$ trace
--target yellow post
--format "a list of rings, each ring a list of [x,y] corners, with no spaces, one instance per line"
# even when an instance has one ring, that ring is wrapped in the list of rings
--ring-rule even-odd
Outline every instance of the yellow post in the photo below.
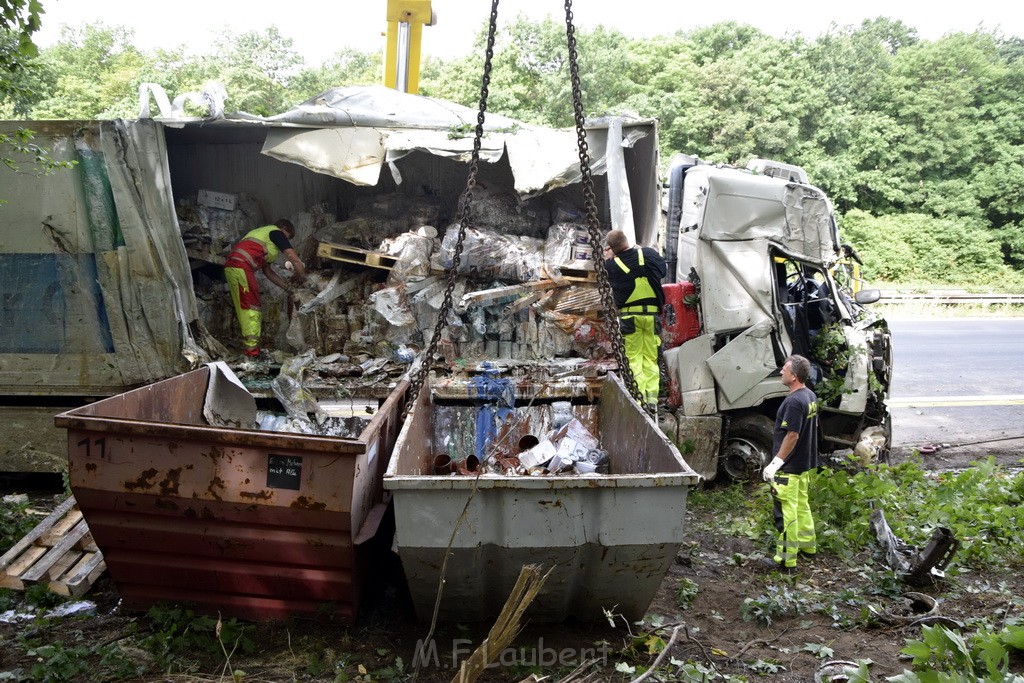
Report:
[[[431,0],[388,0],[387,15],[388,24],[384,71],[384,82],[386,86],[414,94],[418,92],[422,30],[423,25],[433,25],[435,20],[431,7]]]

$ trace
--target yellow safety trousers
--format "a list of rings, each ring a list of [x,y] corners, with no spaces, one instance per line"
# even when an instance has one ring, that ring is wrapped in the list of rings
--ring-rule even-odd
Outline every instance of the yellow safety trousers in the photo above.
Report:
[[[655,317],[651,315],[623,315],[622,319],[631,319],[635,326],[635,331],[624,336],[624,350],[631,370],[640,392],[647,403],[657,403],[660,387],[660,368],[658,362],[658,350],[660,343],[660,338],[655,330]]]
[[[774,498],[774,520],[778,534],[775,561],[788,567],[796,567],[798,555],[801,550],[806,554],[816,554],[816,539],[814,522],[809,504],[809,482],[811,470],[798,474],[793,474],[782,472],[777,473],[772,486]]]
[[[622,320],[632,320],[635,327],[633,332],[624,335],[624,349],[632,374],[645,403],[657,403],[660,389],[660,368],[658,362],[658,351],[661,341],[656,327],[657,301],[655,292],[646,276],[635,277],[632,291],[623,306]],[[638,301],[651,301],[651,315],[630,315],[627,310]],[[613,260],[624,273],[629,274],[631,269],[618,257]],[[642,247],[637,249],[638,266],[643,267],[645,263]],[[637,309],[646,307],[632,306]]]
[[[234,308],[241,330],[244,349],[251,354],[254,351],[258,350],[261,336],[262,317],[260,308],[243,308],[240,301],[241,293],[249,291],[248,276],[247,272],[242,268],[224,267],[224,274],[228,284]]]

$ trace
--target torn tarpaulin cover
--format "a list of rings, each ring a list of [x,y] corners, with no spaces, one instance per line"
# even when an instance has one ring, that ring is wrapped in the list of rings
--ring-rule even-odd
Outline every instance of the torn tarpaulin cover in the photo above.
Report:
[[[415,149],[465,162],[472,158],[473,133],[459,134],[455,131],[474,131],[478,112],[462,105],[433,98],[404,93],[382,86],[351,86],[329,90],[281,114],[261,120],[291,126],[269,128],[263,153],[360,185],[376,185],[384,162],[392,163]],[[580,182],[578,139],[574,130],[537,127],[491,113],[486,117],[480,157],[483,162],[494,162],[507,152],[514,177],[514,189],[523,197]],[[606,173],[606,136],[591,133],[588,137],[592,173]],[[628,148],[647,135],[642,128],[630,128],[618,143]],[[232,115],[254,121],[260,117]],[[617,185],[626,185],[624,176]]]

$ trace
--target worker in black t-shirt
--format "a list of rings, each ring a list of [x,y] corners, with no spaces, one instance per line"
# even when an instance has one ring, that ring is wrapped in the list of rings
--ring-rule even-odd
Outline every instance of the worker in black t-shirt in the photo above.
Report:
[[[799,553],[808,556],[816,554],[816,540],[814,522],[809,503],[809,480],[811,472],[817,467],[818,444],[818,404],[816,395],[806,384],[810,375],[810,362],[802,356],[795,355],[788,357],[781,371],[782,381],[789,392],[778,409],[773,436],[773,459],[763,470],[763,479],[772,484],[774,503],[774,520],[778,535],[776,553],[771,564],[780,569],[791,571],[795,569]]]

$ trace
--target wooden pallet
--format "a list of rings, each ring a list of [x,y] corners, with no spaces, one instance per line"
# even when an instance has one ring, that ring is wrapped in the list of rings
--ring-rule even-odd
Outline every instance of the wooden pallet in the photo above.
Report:
[[[45,583],[51,591],[66,596],[83,596],[106,569],[102,554],[94,542],[81,512],[75,508],[76,500],[70,496],[30,532],[0,558],[0,587],[22,590],[31,585]]]
[[[564,280],[574,282],[586,282],[597,283],[597,276],[595,272],[592,268],[584,268],[574,267],[574,263],[567,265],[563,265],[558,267],[558,277],[553,273],[545,273],[545,276],[555,280],[555,281]]]
[[[318,256],[327,259],[388,270],[393,269],[399,259],[379,252],[370,251],[347,245],[343,245],[326,242],[320,242],[318,249]]]

